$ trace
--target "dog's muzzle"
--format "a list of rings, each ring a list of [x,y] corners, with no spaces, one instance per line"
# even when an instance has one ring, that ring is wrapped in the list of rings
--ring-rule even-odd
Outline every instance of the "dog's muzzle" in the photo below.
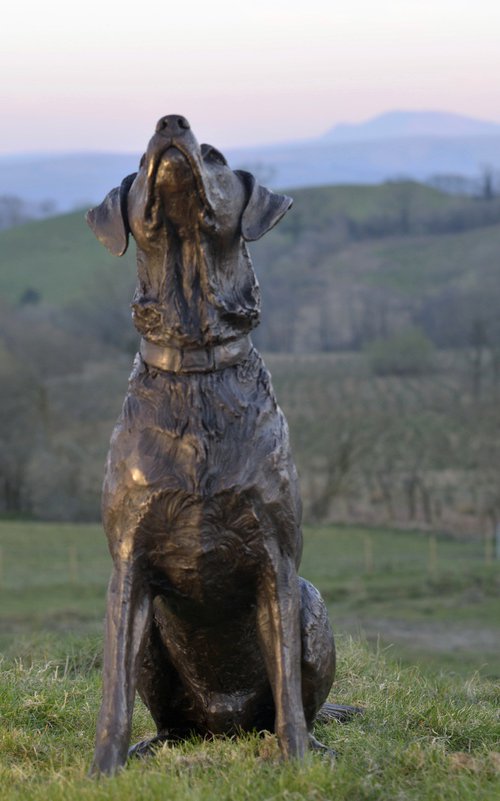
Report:
[[[250,337],[247,335],[234,341],[222,345],[200,348],[180,348],[173,346],[158,346],[142,337],[140,345],[140,354],[143,360],[150,366],[164,371],[176,373],[204,373],[217,371],[242,362],[249,354],[253,346]]]

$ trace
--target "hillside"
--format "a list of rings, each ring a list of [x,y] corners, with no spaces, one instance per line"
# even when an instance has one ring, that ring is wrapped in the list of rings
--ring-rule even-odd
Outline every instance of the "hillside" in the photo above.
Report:
[[[38,293],[41,301],[50,305],[60,306],[73,301],[79,301],[91,291],[94,281],[98,283],[100,274],[116,262],[100,245],[87,227],[83,211],[31,223],[0,232],[0,295],[11,303],[18,304],[26,291],[31,289]],[[117,281],[124,280],[125,274],[129,278],[134,265],[133,253],[122,259],[122,265],[117,264]]]
[[[474,320],[481,320],[496,343],[500,342],[500,325],[498,319],[500,255],[500,224],[488,228],[440,235],[398,236],[352,244],[336,253],[325,253],[317,259],[315,276],[318,283],[317,292],[305,287],[299,294],[300,311],[297,331],[289,340],[291,350],[303,351],[348,349],[357,348],[372,339],[414,324],[419,325],[438,347],[455,348],[470,344]],[[323,313],[318,316],[318,307]]]
[[[295,206],[278,227],[250,249],[263,292],[263,317],[255,339],[262,349],[274,351],[311,352],[361,348],[366,341],[398,330],[407,325],[418,325],[440,348],[467,344],[473,317],[478,315],[500,337],[495,321],[499,293],[497,280],[500,237],[500,202],[453,196],[413,182],[394,182],[373,186],[335,186],[291,190]],[[133,243],[123,259],[112,258],[98,243],[85,224],[83,211],[0,232],[0,296],[14,308],[36,310],[39,317],[45,306],[85,318],[84,326],[106,327],[105,317],[114,318],[112,341],[130,343],[133,336],[128,313],[135,272]]]
[[[360,238],[398,233],[402,225],[418,231],[434,220],[446,226],[446,218],[460,212],[473,218],[479,205],[476,200],[450,196],[424,185],[405,183],[388,183],[376,186],[336,186],[289,190],[294,198],[294,208],[281,225],[254,248],[256,267],[266,293],[266,272],[272,268],[268,261],[268,253],[281,247],[280,257],[288,255],[299,240],[308,242],[317,235],[330,236],[332,251],[338,250],[338,226],[348,226],[341,246],[346,246]],[[18,303],[26,291],[32,289],[38,293],[42,302],[55,306],[81,300],[98,286],[102,276],[113,270],[113,277],[117,284],[130,284],[134,270],[134,247],[120,260],[109,256],[86,227],[83,210],[0,232],[0,295],[11,303]]]
[[[289,420],[295,456],[301,475],[306,516],[313,521],[335,520],[431,527],[489,537],[500,521],[498,416],[500,385],[499,201],[452,197],[408,181],[372,187],[328,187],[293,191],[295,206],[278,227],[251,248],[263,295],[263,315],[253,340],[266,355],[278,394]],[[0,289],[2,293],[0,333],[0,379],[5,390],[0,396],[0,511],[51,519],[93,520],[98,516],[102,467],[113,423],[119,411],[138,337],[131,323],[129,305],[134,283],[133,247],[125,259],[112,259],[98,244],[78,213],[0,233]]]

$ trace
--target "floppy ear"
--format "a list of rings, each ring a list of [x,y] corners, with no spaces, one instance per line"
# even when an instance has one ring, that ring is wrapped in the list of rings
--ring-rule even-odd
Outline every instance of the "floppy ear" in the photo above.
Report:
[[[123,256],[127,249],[130,230],[127,209],[127,200],[129,189],[137,174],[137,172],[128,176],[122,181],[121,186],[110,191],[102,203],[88,212],[86,216],[86,221],[99,241],[115,256]]]
[[[246,241],[254,241],[260,238],[278,223],[284,215],[292,206],[293,200],[288,196],[277,194],[259,184],[253,175],[245,171],[235,170],[236,174],[243,180],[249,191],[249,197],[241,218],[241,234]]]

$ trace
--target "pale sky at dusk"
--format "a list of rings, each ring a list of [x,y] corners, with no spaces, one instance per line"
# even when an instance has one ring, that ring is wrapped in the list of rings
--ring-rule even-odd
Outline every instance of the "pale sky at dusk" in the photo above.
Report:
[[[77,6],[56,0],[8,2],[2,13],[0,36],[0,84],[1,100],[0,153],[87,150],[141,151],[158,117],[169,112],[187,115],[199,139],[233,147],[318,136],[338,122],[356,122],[390,109],[435,109],[451,111],[500,122],[500,0],[272,0],[252,0],[246,4],[221,0],[151,3],[87,0]]]

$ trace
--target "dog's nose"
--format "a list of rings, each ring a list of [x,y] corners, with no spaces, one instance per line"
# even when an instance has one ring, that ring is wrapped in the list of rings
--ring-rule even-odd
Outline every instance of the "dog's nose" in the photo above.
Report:
[[[156,132],[168,136],[178,136],[183,134],[186,129],[187,131],[190,127],[189,123],[185,117],[178,115],[168,115],[161,118],[158,122],[156,128]]]

